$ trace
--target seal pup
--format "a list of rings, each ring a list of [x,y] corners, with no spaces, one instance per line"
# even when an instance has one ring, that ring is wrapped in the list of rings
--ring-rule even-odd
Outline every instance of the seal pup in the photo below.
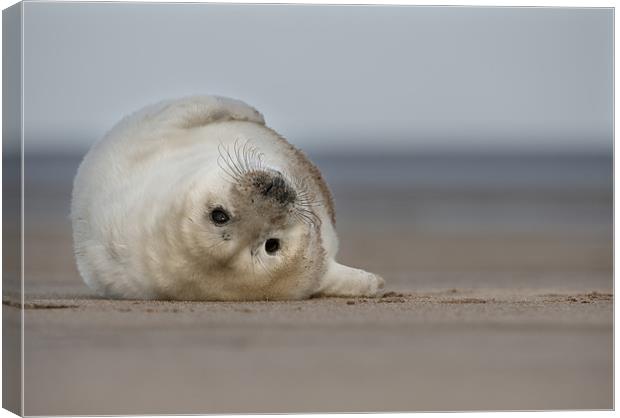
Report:
[[[243,102],[223,97],[196,96],[149,106],[123,119],[89,150],[78,170],[74,183],[71,210],[75,254],[79,271],[87,285],[103,296],[115,298],[197,300],[274,300],[301,299],[317,296],[374,296],[383,286],[383,279],[372,273],[342,265],[335,261],[338,244],[335,228],[335,212],[331,194],[319,171],[304,154],[267,126],[261,113]]]

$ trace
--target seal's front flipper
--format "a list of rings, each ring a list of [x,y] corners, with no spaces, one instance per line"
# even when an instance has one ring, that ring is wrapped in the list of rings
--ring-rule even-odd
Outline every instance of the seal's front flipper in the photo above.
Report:
[[[325,296],[365,296],[369,297],[376,296],[380,290],[384,287],[384,279],[374,274],[361,270],[342,265],[332,261],[330,264],[326,273],[322,280],[318,295]]]

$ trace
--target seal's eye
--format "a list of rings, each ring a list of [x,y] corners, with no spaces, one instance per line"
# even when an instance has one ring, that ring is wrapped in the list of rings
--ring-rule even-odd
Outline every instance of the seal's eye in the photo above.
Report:
[[[279,240],[274,238],[269,238],[265,243],[265,249],[267,253],[271,255],[276,253],[279,250],[280,246],[280,242]]]
[[[230,216],[228,215],[226,211],[220,208],[216,208],[211,212],[210,217],[212,221],[213,221],[215,225],[220,226],[225,224],[230,220]]]

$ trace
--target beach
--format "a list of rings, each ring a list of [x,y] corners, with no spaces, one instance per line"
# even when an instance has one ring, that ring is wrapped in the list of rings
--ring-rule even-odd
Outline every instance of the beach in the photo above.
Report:
[[[100,299],[82,283],[74,264],[67,207],[77,158],[33,159],[25,180],[25,269],[24,402],[26,415],[157,414],[581,409],[613,409],[613,317],[611,160],[606,158],[526,158],[502,157],[354,158],[318,156],[316,160],[335,193],[341,262],[381,274],[388,282],[383,296],[375,298],[331,298],[284,302],[217,302],[119,301]],[[15,317],[17,289],[5,288],[3,314]]]

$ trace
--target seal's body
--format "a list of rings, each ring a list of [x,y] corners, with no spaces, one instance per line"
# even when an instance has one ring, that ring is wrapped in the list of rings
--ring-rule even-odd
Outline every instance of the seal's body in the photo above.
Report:
[[[373,296],[383,286],[383,280],[376,275],[335,263],[338,242],[334,227],[335,215],[331,195],[319,171],[302,153],[265,125],[262,115],[245,103],[221,97],[199,96],[150,106],[124,119],[90,150],[80,166],[74,184],[71,216],[78,269],[87,284],[103,296],[139,299],[222,300],[301,299],[317,295],[348,296]]]

